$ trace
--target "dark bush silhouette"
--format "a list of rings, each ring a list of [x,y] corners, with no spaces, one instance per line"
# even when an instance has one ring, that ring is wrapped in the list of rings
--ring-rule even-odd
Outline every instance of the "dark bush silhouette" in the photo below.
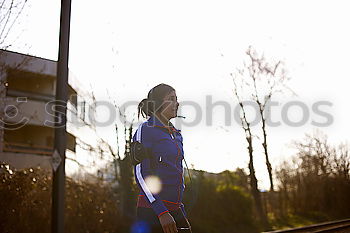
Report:
[[[306,135],[305,140],[293,142],[298,151],[292,162],[284,162],[281,166],[277,173],[277,177],[280,184],[278,196],[279,210],[279,218],[284,219],[290,214],[302,216],[311,219],[316,222],[350,217],[350,180],[349,176],[350,164],[350,154],[347,145],[341,144],[338,146],[333,146],[329,144],[325,135],[319,134],[314,135]]]
[[[51,185],[52,187],[51,173],[37,168],[16,171],[3,163],[0,174],[1,180],[0,191],[1,195],[0,208],[0,232],[50,232],[51,216]],[[130,222],[125,221],[118,213],[117,208],[118,201],[109,184],[105,184],[104,182],[97,179],[93,182],[83,181],[77,182],[67,176],[66,184],[65,232],[121,232],[130,226]]]
[[[244,189],[235,184],[244,182],[244,176],[228,171],[219,174],[212,174],[206,178],[203,171],[194,176],[194,185],[187,184],[185,196],[185,203],[191,223],[195,232],[208,233],[244,233],[257,232],[254,222],[252,211],[252,199]],[[51,173],[39,168],[33,168],[22,170],[15,170],[2,163],[0,175],[1,179],[0,191],[1,195],[0,208],[0,232],[50,232],[51,216]],[[111,183],[98,178],[82,181],[77,181],[67,176],[66,183],[65,232],[123,232],[128,232],[132,223],[130,216],[123,216],[120,211],[120,196]],[[130,198],[135,204],[131,207],[135,209],[136,191]]]

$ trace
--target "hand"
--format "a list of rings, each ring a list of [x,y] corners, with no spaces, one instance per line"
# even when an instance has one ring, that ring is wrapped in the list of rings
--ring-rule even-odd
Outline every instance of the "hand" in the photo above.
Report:
[[[161,226],[162,226],[164,233],[176,233],[178,232],[175,220],[174,219],[169,212],[162,214],[159,218]]]

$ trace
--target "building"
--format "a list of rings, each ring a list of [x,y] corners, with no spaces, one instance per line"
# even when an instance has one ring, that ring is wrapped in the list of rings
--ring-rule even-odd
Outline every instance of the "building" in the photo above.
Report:
[[[0,50],[0,162],[7,163],[14,167],[19,169],[29,167],[39,167],[51,169],[51,165],[50,160],[53,153],[54,139],[54,124],[55,118],[52,101],[55,99],[56,85],[56,70],[57,62],[50,60],[9,51]],[[85,104],[82,108],[78,108],[78,101],[86,103],[80,99],[86,93],[79,93],[84,90],[79,90],[79,84],[76,78],[69,71],[69,78],[67,112],[67,118],[72,119],[76,119],[82,116],[80,122],[84,122],[85,110]],[[72,127],[67,127],[67,153],[75,153],[76,149],[76,130]]]

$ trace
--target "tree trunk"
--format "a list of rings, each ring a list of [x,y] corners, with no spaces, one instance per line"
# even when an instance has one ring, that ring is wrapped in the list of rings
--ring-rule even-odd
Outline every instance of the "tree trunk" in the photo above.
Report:
[[[266,129],[265,125],[266,121],[262,114],[264,113],[262,111],[261,113],[262,122],[263,138],[264,141],[263,141],[262,145],[264,149],[266,164],[269,176],[270,184],[270,191],[272,192],[274,191],[274,187],[272,171],[272,167],[270,162],[269,159],[268,151],[267,146],[267,138]]]
[[[125,157],[119,162],[120,166],[120,191],[121,203],[120,201],[121,208],[120,208],[122,216],[126,217],[127,220],[130,220],[134,218],[136,209],[135,205],[133,187],[133,167],[130,161],[130,145],[132,138],[132,123],[128,129],[125,126],[124,134],[125,132]],[[129,132],[127,135],[127,130]]]
[[[268,230],[269,226],[268,222],[267,217],[263,209],[262,204],[260,193],[258,189],[257,179],[255,175],[255,172],[253,160],[253,152],[252,141],[251,137],[247,137],[248,144],[249,158],[249,167],[250,173],[249,175],[250,179],[251,193],[254,199],[256,210],[259,218],[265,230]]]

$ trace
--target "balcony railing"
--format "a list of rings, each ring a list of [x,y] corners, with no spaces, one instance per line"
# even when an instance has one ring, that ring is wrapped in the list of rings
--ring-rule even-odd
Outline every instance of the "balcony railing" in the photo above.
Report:
[[[31,154],[48,155],[52,155],[53,153],[53,147],[38,145],[34,145],[22,143],[8,142],[4,142],[4,152],[9,152],[20,153]]]

